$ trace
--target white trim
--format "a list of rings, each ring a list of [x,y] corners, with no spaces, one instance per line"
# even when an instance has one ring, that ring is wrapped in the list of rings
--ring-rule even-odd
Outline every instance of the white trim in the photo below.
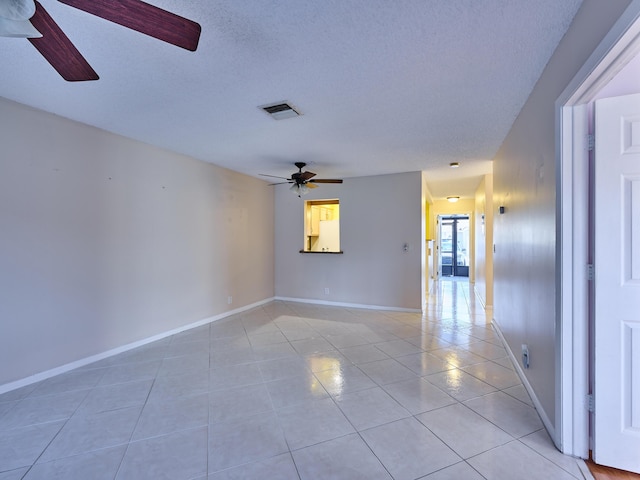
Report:
[[[288,297],[282,297],[276,296],[273,300],[321,305],[363,309],[376,310],[391,311],[415,313],[422,313],[421,309],[386,306],[373,305],[338,302],[328,301],[313,299],[308,299]]]
[[[276,298],[272,297],[245,306],[210,317],[134,342],[94,355],[18,380],[0,386],[0,394],[23,387],[90,364],[148,344],[182,332],[214,322],[245,311],[249,310],[273,301]]]
[[[586,260],[588,256],[588,210],[589,188],[584,146],[588,111],[584,105],[592,101],[600,89],[609,82],[640,49],[640,0],[633,0],[556,101],[556,186],[557,238],[556,252],[559,269],[556,273],[557,294],[556,301],[557,320],[556,333],[556,388],[559,393],[556,397],[556,414],[557,436],[552,437],[560,450],[566,454],[587,458],[589,449],[589,418],[584,405],[584,399],[588,392],[589,356],[588,333],[588,285],[586,281]]]
[[[514,354],[502,333],[498,322],[493,317],[492,324],[508,354],[513,364],[515,369],[532,401],[543,424],[551,437],[551,438],[555,438],[555,431],[554,426],[543,407],[528,379],[521,367],[518,359]]]

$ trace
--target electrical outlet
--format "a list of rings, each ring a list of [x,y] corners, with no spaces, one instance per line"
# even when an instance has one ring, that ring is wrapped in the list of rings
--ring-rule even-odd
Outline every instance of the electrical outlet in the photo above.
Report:
[[[522,344],[522,362],[524,369],[528,369],[530,365],[530,354],[529,352],[528,345],[524,344]]]
[[[329,295],[330,293],[330,289],[328,288],[324,288],[324,293],[325,295]]]
[[[233,297],[232,296],[228,296],[227,301],[228,304],[231,305],[233,300]]]

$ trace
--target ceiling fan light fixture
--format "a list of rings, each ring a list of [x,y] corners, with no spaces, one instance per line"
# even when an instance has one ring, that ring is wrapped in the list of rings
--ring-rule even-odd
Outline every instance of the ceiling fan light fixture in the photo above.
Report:
[[[290,188],[291,191],[299,197],[300,197],[309,193],[310,189],[309,188],[306,184],[300,184],[294,183]]]
[[[459,162],[452,162],[449,164],[450,168],[459,168],[460,165]]]
[[[460,197],[458,196],[448,196],[447,199],[450,203],[454,203],[459,201]]]
[[[0,37],[23,38],[41,38],[42,34],[35,28],[29,20],[12,20],[0,16]]]

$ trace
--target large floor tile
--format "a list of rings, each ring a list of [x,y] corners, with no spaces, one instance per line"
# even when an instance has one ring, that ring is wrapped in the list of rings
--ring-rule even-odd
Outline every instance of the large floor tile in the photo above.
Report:
[[[358,435],[352,434],[293,452],[294,458],[301,480],[316,480],[320,479],[345,480],[391,480],[390,475],[362,439]]]
[[[299,476],[290,453],[275,456],[266,460],[251,463],[212,474],[208,476],[207,480],[299,480]]]
[[[430,351],[429,353],[439,358],[456,367],[460,368],[478,363],[485,362],[487,359],[470,351],[464,349],[459,346],[451,346],[446,348]]]
[[[581,471],[578,465],[576,458],[567,455],[563,455],[554,445],[546,430],[542,429],[538,431],[521,438],[520,441],[542,455],[546,458],[562,468],[576,477],[581,479]]]
[[[52,377],[44,381],[39,383],[37,388],[30,394],[31,397],[35,396],[56,394],[79,390],[84,390],[92,388],[99,382],[107,369],[92,369],[90,370],[76,370]]]
[[[507,353],[504,347],[496,345],[492,343],[483,341],[478,341],[461,347],[475,354],[490,360],[506,357]]]
[[[278,417],[273,413],[245,418],[230,422],[223,422],[210,425],[209,430],[208,471],[212,473],[249,463],[270,458],[289,451]]]
[[[29,396],[21,400],[10,410],[5,415],[0,418],[0,431],[13,428],[67,419],[72,416],[81,403],[89,393],[89,390],[75,391],[43,396],[39,396],[33,397]]]
[[[316,377],[330,395],[335,396],[353,392],[369,388],[375,387],[376,383],[360,370],[357,366],[353,365],[343,366],[340,365],[336,367],[328,370],[323,370],[315,373]]]
[[[383,385],[411,378],[417,377],[415,373],[394,359],[386,359],[360,365],[361,370],[379,385]]]
[[[423,425],[414,418],[408,418],[361,432],[362,437],[387,469],[395,480],[412,480],[429,474],[458,462],[462,459]]]
[[[0,472],[0,480],[22,480],[25,475],[29,469],[29,466],[20,468],[8,471]]]
[[[320,382],[310,371],[306,375],[287,378],[270,382],[265,384],[270,394],[274,408],[279,409],[314,400],[328,397],[328,394]]]
[[[455,399],[432,384],[419,377],[401,381],[385,385],[384,390],[396,400],[401,405],[412,414],[418,414],[456,403]]]
[[[207,427],[185,430],[167,435],[133,442],[129,445],[117,476],[115,480],[188,480],[207,473]]]
[[[490,361],[489,361],[461,368],[462,370],[470,374],[484,382],[501,390],[521,384],[520,379],[513,370],[504,367]]]
[[[461,404],[456,404],[419,415],[416,417],[462,458],[466,459],[511,441],[513,437],[494,425],[483,417]]]
[[[486,478],[493,480],[575,480],[575,477],[570,474],[525,445],[518,441],[514,441],[484,453],[468,460],[469,464]]]
[[[153,380],[144,380],[125,383],[121,383],[96,387],[90,391],[78,409],[76,414],[85,414],[89,415],[128,407],[143,406],[147,400],[153,384]]]
[[[290,343],[296,351],[301,355],[308,355],[326,352],[330,351],[335,349],[335,347],[325,339],[322,337],[315,337],[307,339],[294,341]]]
[[[107,368],[98,385],[109,385],[119,383],[125,383],[134,381],[153,380],[156,376],[162,362],[161,358],[149,361],[129,363],[120,365],[117,365]]]
[[[34,465],[29,471],[23,480],[61,480],[80,479],[103,480],[113,480],[115,477],[123,457],[126,449],[125,444],[117,447],[102,450],[73,456]]]
[[[260,413],[265,413],[274,410],[269,392],[264,384],[257,384],[255,385],[249,385],[223,390],[218,390],[210,392],[209,397],[209,421],[213,423],[223,421],[250,416]]]
[[[332,350],[325,352],[304,356],[304,359],[309,370],[315,373],[349,366],[353,366],[353,363],[347,359],[344,355],[337,350]]]
[[[219,368],[214,368],[209,371],[209,388],[213,391],[247,385],[262,383],[263,378],[257,363],[248,363],[246,364],[235,365]]]
[[[306,403],[280,410],[278,414],[288,444],[291,450],[295,450],[356,432],[340,410],[330,398]]]
[[[358,432],[359,431],[411,416],[410,412],[402,406],[380,387],[376,387],[369,389],[345,394],[337,397],[336,402],[338,406]]]
[[[523,402],[532,407],[534,407],[534,404],[524,386],[524,385],[520,384],[503,390],[502,391],[507,394]]]
[[[210,366],[209,353],[209,350],[202,352],[197,352],[175,357],[164,358],[158,372],[158,376],[177,375],[183,375],[198,371],[208,370]]]
[[[422,478],[421,480],[485,480],[485,478],[483,477],[466,462],[462,462],[448,467]]]
[[[18,469],[19,467],[30,466],[35,462],[52,440],[56,436],[63,426],[65,422],[60,421],[5,430],[0,430],[0,472]]]
[[[131,407],[89,415],[77,415],[69,420],[37,461],[41,463],[78,454],[120,445],[128,443],[141,412],[141,407]]]
[[[400,357],[399,356],[396,360],[413,371],[416,375],[424,376],[456,368],[447,362],[429,353],[423,352]]]
[[[209,391],[209,383],[210,371],[198,371],[189,374],[174,376],[170,376],[158,378],[154,381],[152,390],[149,399],[150,402],[174,399],[181,397],[201,394]]]
[[[309,371],[306,360],[296,356],[264,361],[257,363],[263,379],[266,382],[283,379],[284,378],[307,375]]]
[[[350,361],[357,365],[380,360],[388,359],[390,357],[372,345],[359,345],[361,346],[356,346],[339,349],[342,354]]]
[[[276,331],[266,332],[267,333],[252,334],[248,335],[249,340],[250,344],[254,347],[269,345],[288,342],[288,340],[281,331],[277,330]]]
[[[469,374],[457,368],[424,377],[427,381],[433,384],[458,401],[464,401],[496,391],[496,388],[481,381]]]
[[[142,439],[207,425],[209,420],[209,395],[205,393],[200,395],[180,397],[166,401],[150,402],[146,404],[139,419],[132,437],[134,441]]]
[[[422,351],[419,347],[405,340],[401,339],[396,339],[398,340],[393,340],[376,344],[375,346],[389,356],[393,358],[418,353]]]
[[[508,433],[517,438],[534,432],[542,428],[543,425],[535,409],[525,404],[502,392],[497,392],[467,401],[464,404],[496,425]]]

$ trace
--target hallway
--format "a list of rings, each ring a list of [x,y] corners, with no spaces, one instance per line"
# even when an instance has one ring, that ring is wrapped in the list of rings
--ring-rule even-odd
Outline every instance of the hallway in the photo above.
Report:
[[[559,454],[552,445],[502,345],[464,279],[444,279],[429,297],[426,315],[325,306],[277,301],[238,315],[173,336],[0,396],[0,479],[188,479],[195,480],[250,479],[414,479],[445,480],[584,479],[576,460]]]

